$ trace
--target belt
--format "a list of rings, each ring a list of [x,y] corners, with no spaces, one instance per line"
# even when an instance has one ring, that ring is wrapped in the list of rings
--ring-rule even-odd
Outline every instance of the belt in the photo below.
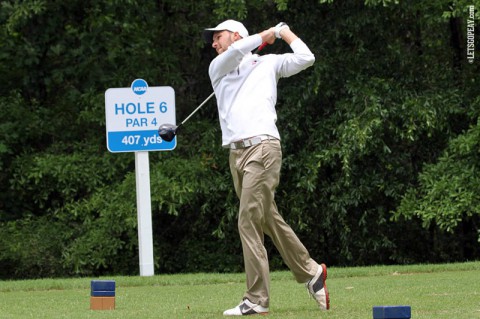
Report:
[[[277,139],[268,135],[259,135],[253,137],[234,142],[230,143],[227,147],[234,150],[237,149],[241,149],[256,145],[261,143],[262,141],[266,140],[270,140]]]

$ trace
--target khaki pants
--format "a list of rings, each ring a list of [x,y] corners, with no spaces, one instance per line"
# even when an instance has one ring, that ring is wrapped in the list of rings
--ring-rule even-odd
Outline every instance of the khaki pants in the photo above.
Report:
[[[280,141],[272,139],[250,147],[242,149],[230,150],[229,162],[236,193],[240,200],[240,204],[238,220],[238,227],[242,244],[247,284],[247,290],[244,297],[255,303],[268,308],[269,302],[269,286],[270,282],[268,257],[264,245],[264,233],[270,237],[287,265],[293,273],[297,282],[304,283],[311,279],[315,274],[319,265],[312,259],[304,246],[290,227],[278,212],[274,197],[279,181],[282,156]]]

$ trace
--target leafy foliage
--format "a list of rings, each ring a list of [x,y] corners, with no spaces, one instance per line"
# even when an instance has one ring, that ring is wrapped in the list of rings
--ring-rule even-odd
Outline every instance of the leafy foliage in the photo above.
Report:
[[[480,210],[480,195],[478,191],[480,184],[480,177],[479,173],[480,165],[479,159],[480,145],[480,121],[465,133],[452,140],[439,158],[437,162],[431,164],[427,164],[419,175],[419,187],[409,189],[398,209],[396,216],[417,216],[421,218],[426,228],[434,221],[440,229],[453,233],[464,220],[476,220],[475,216]],[[474,223],[475,230],[479,235],[480,242],[480,231],[478,224]]]
[[[138,258],[134,154],[109,154],[105,146],[104,91],[110,87],[127,87],[134,78],[143,78],[152,86],[171,85],[176,91],[177,118],[183,118],[212,91],[206,70],[215,53],[201,38],[202,29],[229,17],[242,20],[252,34],[284,20],[307,43],[317,57],[314,66],[294,77],[279,81],[278,123],[282,138],[284,162],[277,200],[279,209],[315,258],[336,265],[359,265],[467,260],[479,258],[479,109],[478,63],[469,64],[466,58],[466,20],[470,5],[480,8],[476,1],[401,1],[371,0],[362,2],[326,0],[183,1],[51,1],[34,0],[28,1],[1,1],[0,16],[0,226],[0,278],[119,274],[137,274]],[[172,152],[150,153],[155,266],[157,272],[242,271],[242,262],[236,222],[237,202],[228,169],[228,153],[221,146],[215,103],[210,102],[186,125],[178,137],[178,147]],[[273,269],[284,267],[271,241],[266,243]],[[264,50],[264,54],[286,52],[290,48],[279,40]]]

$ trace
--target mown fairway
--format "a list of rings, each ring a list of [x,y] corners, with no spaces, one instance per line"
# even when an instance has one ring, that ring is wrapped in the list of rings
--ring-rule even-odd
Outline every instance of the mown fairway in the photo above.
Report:
[[[329,268],[327,284],[330,291],[331,301],[331,311],[321,313],[302,285],[296,283],[289,272],[272,272],[270,318],[322,318],[353,319],[372,318],[372,305],[411,305],[413,319],[431,319],[480,318],[480,262],[457,264],[401,266],[386,266],[347,268]],[[223,318],[222,314],[223,310],[232,307],[240,301],[244,288],[244,274],[186,274],[184,275],[161,275],[150,277],[111,277],[102,279],[116,279],[116,309],[108,311],[89,311],[90,280],[98,278],[32,280],[26,281],[0,281],[0,318]]]

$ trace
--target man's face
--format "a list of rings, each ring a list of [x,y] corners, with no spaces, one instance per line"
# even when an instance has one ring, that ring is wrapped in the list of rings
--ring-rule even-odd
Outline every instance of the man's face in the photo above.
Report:
[[[237,40],[238,34],[239,33],[235,33],[225,30],[221,31],[218,31],[213,34],[213,41],[212,46],[216,51],[219,55],[226,51],[231,44]]]

